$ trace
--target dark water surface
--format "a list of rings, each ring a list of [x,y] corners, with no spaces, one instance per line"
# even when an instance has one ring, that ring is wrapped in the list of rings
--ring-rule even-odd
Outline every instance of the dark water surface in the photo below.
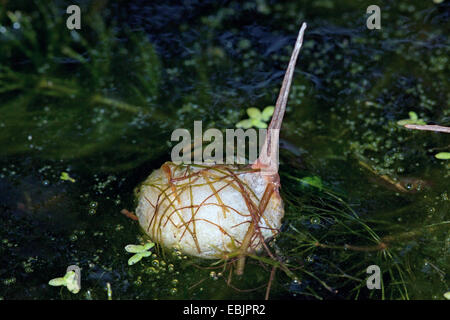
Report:
[[[189,1],[182,5],[171,2],[144,5],[137,1],[81,1],[82,30],[70,32],[65,26],[67,2],[0,1],[0,299],[107,299],[106,284],[110,282],[113,299],[264,299],[272,265],[250,259],[243,277],[230,276],[228,270],[172,252],[155,251],[155,255],[128,267],[129,255],[123,247],[145,241],[137,223],[119,213],[123,207],[134,211],[134,188],[171,156],[170,133],[177,128],[192,129],[194,120],[202,120],[204,128],[232,128],[245,117],[246,108],[273,105],[301,22],[309,22],[281,133],[280,174],[286,209],[282,235],[270,246],[295,275],[278,270],[269,293],[272,299],[368,298],[385,299],[441,299],[449,289],[450,161],[435,159],[434,154],[450,150],[449,134],[406,130],[395,123],[412,111],[427,123],[450,126],[449,90],[449,4],[430,1],[394,1],[380,5],[382,30],[367,30],[365,10],[371,1]],[[82,268],[82,290],[76,295],[62,288],[48,286],[48,280],[64,275],[67,266],[75,264]],[[383,273],[381,290],[366,289],[367,266],[378,265]],[[304,178],[312,177],[321,184],[310,186]],[[76,181],[60,179],[64,171]],[[384,251],[379,244],[389,244]]]

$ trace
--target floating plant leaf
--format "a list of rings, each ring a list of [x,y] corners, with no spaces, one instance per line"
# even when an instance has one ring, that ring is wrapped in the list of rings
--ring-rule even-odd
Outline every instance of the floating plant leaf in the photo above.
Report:
[[[132,265],[140,261],[143,257],[147,257],[151,255],[151,252],[147,251],[143,251],[145,252],[140,252],[133,255],[128,261],[128,265]]]
[[[70,175],[66,172],[62,172],[60,178],[62,180],[67,181],[71,181],[69,182],[75,183],[76,181],[76,180],[69,176]]]
[[[128,260],[128,265],[132,265],[140,261],[143,257],[141,254],[138,253],[134,255]]]
[[[252,122],[252,126],[259,128],[263,128],[261,129],[267,128],[267,124],[264,122],[260,120],[254,119],[252,119],[251,124]]]
[[[262,118],[262,115],[260,110],[256,108],[248,108],[247,111],[248,116],[252,119],[258,119],[258,120]]]
[[[135,253],[128,261],[128,265],[132,265],[140,261],[143,257],[147,257],[151,255],[150,249],[154,247],[155,243],[149,242],[144,245],[127,245],[125,248],[126,251],[131,253]]]
[[[145,251],[145,249],[143,245],[127,245],[125,248],[126,251],[130,253],[138,253],[144,251]]]
[[[244,120],[243,120],[237,123],[236,126],[238,128],[248,129],[252,127],[252,120],[250,119],[246,119]]]
[[[66,279],[63,277],[59,277],[61,278],[55,278],[51,280],[50,280],[48,284],[52,286],[65,286],[66,282]]]
[[[262,113],[259,109],[255,108],[249,108],[246,110],[249,117],[249,119],[246,119],[239,122],[236,125],[237,128],[241,128],[248,129],[252,127],[260,128],[263,129],[267,128],[267,126],[266,122],[270,119],[273,114],[274,110],[274,106],[267,106]]]
[[[414,112],[412,111],[408,113],[409,116],[411,120],[418,120],[418,115]]]
[[[74,271],[70,271],[69,273],[68,271],[68,275],[66,274],[67,277],[66,282],[66,286],[69,291],[76,294],[77,293],[79,292],[81,288],[80,287],[78,283],[78,281],[76,273]]]
[[[142,252],[138,254],[141,255],[143,257],[147,257],[151,256],[152,253],[149,251],[144,251],[146,252]]]
[[[145,251],[149,250],[155,246],[156,245],[152,242],[149,242],[144,245],[144,250],[147,250]]]
[[[441,153],[438,153],[434,156],[438,159],[445,160],[450,160],[450,152],[439,152]]]
[[[424,125],[426,125],[426,122],[423,120],[418,118],[418,116],[415,112],[411,111],[407,114],[409,115],[409,119],[404,119],[397,121],[397,124],[401,126],[403,126],[407,124]]]
[[[48,284],[52,286],[66,286],[69,291],[75,294],[79,292],[81,288],[80,287],[77,274],[76,275],[75,271],[71,270],[66,273],[64,277],[56,278],[50,280]]]
[[[267,121],[271,118],[273,114],[275,109],[274,106],[268,106],[263,110],[262,115],[262,119],[263,121]]]

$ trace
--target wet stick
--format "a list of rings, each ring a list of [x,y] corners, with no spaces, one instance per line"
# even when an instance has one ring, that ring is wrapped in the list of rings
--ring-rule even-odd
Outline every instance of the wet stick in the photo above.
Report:
[[[422,125],[406,124],[405,127],[409,129],[422,130],[427,131],[442,132],[446,133],[450,133],[450,127],[441,126],[437,125]]]

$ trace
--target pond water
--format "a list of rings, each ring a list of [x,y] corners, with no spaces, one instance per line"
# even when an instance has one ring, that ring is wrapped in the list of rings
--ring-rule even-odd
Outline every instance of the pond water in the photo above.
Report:
[[[81,31],[69,31],[66,27],[66,2],[3,1],[0,13],[0,299],[108,299],[106,288],[109,282],[113,299],[264,299],[272,269],[277,267],[269,292],[271,299],[441,299],[449,289],[450,214],[450,161],[436,159],[435,154],[450,150],[449,134],[408,130],[396,124],[413,112],[428,124],[450,125],[449,90],[449,4],[438,1],[397,1],[381,6],[381,30],[368,30],[366,10],[371,1],[254,1],[190,1],[185,4],[144,5],[139,2],[82,1]],[[296,71],[281,134],[280,163],[281,191],[286,211],[281,235],[269,245],[289,272],[263,254],[248,261],[243,277],[233,274],[229,266],[187,257],[177,251],[153,249],[154,254],[129,267],[127,261],[132,256],[123,249],[127,245],[147,241],[138,224],[120,213],[122,209],[135,210],[134,188],[165,161],[170,160],[170,133],[177,128],[192,129],[194,120],[202,120],[204,128],[230,128],[246,117],[246,108],[273,106],[299,28],[302,21],[309,22]],[[48,286],[49,279],[63,276],[69,264],[81,267],[81,292],[72,295],[66,288]],[[379,265],[382,274],[380,290],[369,290],[366,285],[368,266]]]

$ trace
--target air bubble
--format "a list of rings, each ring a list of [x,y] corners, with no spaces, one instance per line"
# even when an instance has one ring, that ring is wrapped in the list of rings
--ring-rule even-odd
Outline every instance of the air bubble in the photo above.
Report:
[[[311,218],[310,222],[313,224],[320,224],[320,219],[318,217],[314,217],[312,218]]]

